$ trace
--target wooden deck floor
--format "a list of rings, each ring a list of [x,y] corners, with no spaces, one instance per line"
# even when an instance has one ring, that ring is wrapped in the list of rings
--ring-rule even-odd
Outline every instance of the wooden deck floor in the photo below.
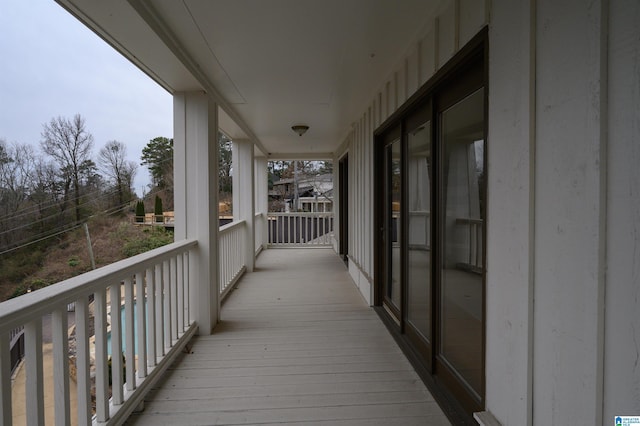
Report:
[[[274,249],[263,252],[258,258],[255,272],[245,275],[222,309],[221,322],[211,336],[193,338],[191,354],[182,355],[146,399],[144,411],[131,417],[127,424],[144,425],[236,424],[341,425],[450,425],[445,416],[373,310],[367,306],[352,282],[344,265],[331,249]]]

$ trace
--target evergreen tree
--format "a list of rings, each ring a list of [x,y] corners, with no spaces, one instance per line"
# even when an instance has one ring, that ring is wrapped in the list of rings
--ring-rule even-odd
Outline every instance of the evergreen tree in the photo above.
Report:
[[[144,202],[141,200],[139,200],[136,205],[135,213],[136,215],[136,222],[144,222],[145,210]]]
[[[156,222],[163,222],[163,216],[164,214],[162,204],[162,199],[157,195],[156,194],[155,201],[154,210],[155,218]]]

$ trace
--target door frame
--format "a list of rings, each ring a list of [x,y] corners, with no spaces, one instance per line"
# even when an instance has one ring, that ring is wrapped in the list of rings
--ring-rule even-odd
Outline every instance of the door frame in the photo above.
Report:
[[[348,153],[338,160],[339,196],[339,253],[345,262],[348,260],[349,248],[349,191],[348,193],[349,185],[349,163]]]

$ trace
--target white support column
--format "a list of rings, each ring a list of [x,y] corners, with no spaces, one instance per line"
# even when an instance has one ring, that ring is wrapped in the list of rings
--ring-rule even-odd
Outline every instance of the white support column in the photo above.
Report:
[[[9,333],[0,333],[0,424],[7,425],[12,424],[12,390],[10,352],[10,337]]]
[[[254,218],[255,214],[254,201],[254,147],[252,142],[248,140],[233,140],[232,162],[233,172],[233,215],[234,221],[244,220],[246,222],[245,245],[245,265],[248,272],[252,272],[254,267],[255,252],[254,229]]]
[[[263,249],[266,249],[268,242],[268,220],[267,216],[268,210],[268,172],[267,157],[258,157],[254,159],[255,173],[255,208],[256,212],[262,213],[261,221],[262,219],[262,234],[255,237],[258,238]]]
[[[174,196],[176,222],[175,233],[175,240],[194,238],[198,240],[198,247],[190,258],[190,288],[191,319],[197,322],[200,335],[210,335],[219,318],[218,267],[218,161],[217,136],[218,132],[217,105],[201,92],[183,92],[174,95]]]

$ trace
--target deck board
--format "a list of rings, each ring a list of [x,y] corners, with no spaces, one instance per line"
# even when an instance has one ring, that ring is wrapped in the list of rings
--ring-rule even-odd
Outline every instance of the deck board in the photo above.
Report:
[[[263,252],[258,259],[255,271],[243,277],[223,307],[220,322],[212,335],[195,337],[192,341],[192,354],[182,354],[146,398],[144,411],[131,416],[127,423],[135,425],[188,424],[220,425],[275,424],[300,425],[450,425],[443,413],[372,309],[366,305],[341,261],[330,249],[274,249]]]

